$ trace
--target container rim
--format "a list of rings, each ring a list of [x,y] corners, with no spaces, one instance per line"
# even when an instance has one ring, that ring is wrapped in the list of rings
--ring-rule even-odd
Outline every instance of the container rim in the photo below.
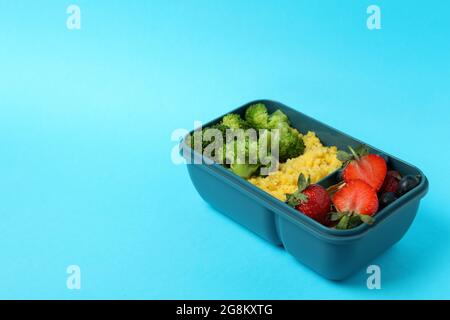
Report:
[[[362,237],[369,232],[383,223],[397,209],[409,203],[412,199],[417,197],[421,198],[427,193],[429,184],[428,180],[424,173],[417,167],[407,162],[378,149],[372,146],[302,113],[277,101],[266,99],[258,99],[245,104],[228,112],[232,113],[256,103],[267,103],[280,105],[284,108],[296,113],[299,113],[342,135],[348,137],[358,143],[364,144],[373,150],[383,154],[410,167],[416,171],[421,175],[421,180],[418,186],[394,202],[379,211],[375,216],[375,221],[373,225],[362,224],[355,228],[347,230],[340,230],[324,226],[318,222],[302,214],[285,203],[240,177],[221,165],[214,162],[210,159],[199,153],[186,144],[184,138],[180,143],[180,154],[184,148],[191,153],[191,159],[201,159],[201,163],[192,165],[198,165],[214,174],[218,175],[229,183],[240,189],[245,191],[254,198],[260,199],[265,206],[286,218],[297,225],[307,229],[320,237],[330,238],[334,241],[338,239],[348,241]],[[204,127],[209,126],[219,121],[223,116],[222,115],[206,123]],[[190,131],[187,136],[193,133],[196,129]],[[205,159],[212,164],[205,163]]]

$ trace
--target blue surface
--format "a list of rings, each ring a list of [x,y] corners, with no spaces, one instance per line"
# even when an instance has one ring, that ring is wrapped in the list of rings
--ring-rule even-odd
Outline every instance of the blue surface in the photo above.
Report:
[[[366,27],[368,1],[162,1],[76,1],[82,12],[82,30],[68,31],[66,25],[68,1],[0,1],[0,298],[357,298],[450,298],[450,207],[448,203],[450,115],[450,22],[448,1],[375,1],[382,9],[382,31],[369,31]],[[382,269],[382,290],[368,291],[364,270],[343,283],[330,282],[308,270],[279,248],[274,247],[217,213],[202,201],[192,186],[184,166],[175,166],[171,161],[171,132],[177,128],[191,129],[195,120],[207,121],[257,97],[278,100],[420,167],[430,179],[430,190],[411,229],[399,244],[374,261]],[[80,291],[66,289],[66,267],[72,264],[80,265],[82,274]]]

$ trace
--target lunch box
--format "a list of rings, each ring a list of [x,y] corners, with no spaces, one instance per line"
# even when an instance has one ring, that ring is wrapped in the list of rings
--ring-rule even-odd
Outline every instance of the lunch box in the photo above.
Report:
[[[421,175],[421,180],[419,185],[377,213],[373,225],[363,224],[351,230],[339,230],[326,227],[301,213],[240,177],[221,165],[214,163],[205,163],[202,155],[185,145],[180,145],[184,157],[192,160],[186,165],[193,184],[202,198],[214,208],[274,245],[282,246],[299,261],[324,277],[334,280],[342,280],[364,267],[368,266],[372,260],[401,239],[407,231],[416,216],[421,198],[425,195],[428,189],[428,180],[419,169],[401,160],[369,145],[370,152],[388,156],[388,168],[399,171],[403,175]],[[335,146],[341,150],[347,150],[348,146],[356,147],[364,143],[354,138],[278,102],[267,100],[257,100],[229,112],[243,115],[247,107],[256,103],[263,103],[271,113],[280,108],[289,118],[292,126],[304,134],[313,130],[324,146]],[[326,188],[337,183],[337,170],[317,183]],[[204,125],[206,128],[220,121],[222,116]]]

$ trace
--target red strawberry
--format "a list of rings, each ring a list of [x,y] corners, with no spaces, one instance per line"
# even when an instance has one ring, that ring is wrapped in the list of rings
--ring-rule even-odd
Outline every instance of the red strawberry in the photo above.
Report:
[[[314,184],[309,186],[309,181],[304,178],[303,174],[300,174],[298,184],[299,187],[297,191],[287,196],[287,203],[295,208],[302,213],[311,218],[323,224],[329,224],[328,217],[330,212],[331,204],[331,199],[326,189],[319,185]]]
[[[351,180],[343,187],[335,193],[332,199],[334,205],[339,213],[356,213],[356,214],[372,216],[378,211],[378,198],[374,189],[362,180]]]
[[[396,171],[388,171],[383,184],[380,190],[381,195],[382,194],[391,192],[395,193],[397,190],[399,182],[401,179],[401,175]]]
[[[306,199],[296,206],[296,209],[301,212],[319,222],[324,223],[326,222],[326,218],[330,211],[331,204],[331,200],[325,188],[319,185],[310,185],[301,193],[306,196]]]
[[[377,191],[380,189],[385,179],[387,171],[387,165],[385,160],[381,156],[373,154],[368,154],[362,157],[358,157],[354,160],[350,161],[343,171],[343,177],[345,182],[349,182],[353,180],[362,180],[368,184]]]

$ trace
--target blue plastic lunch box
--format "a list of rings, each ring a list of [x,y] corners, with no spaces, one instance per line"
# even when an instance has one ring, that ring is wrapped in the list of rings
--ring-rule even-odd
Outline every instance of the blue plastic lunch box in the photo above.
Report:
[[[376,214],[374,225],[363,224],[351,230],[338,230],[326,227],[295,210],[286,204],[241,178],[219,164],[193,164],[187,164],[188,171],[195,188],[204,200],[219,211],[275,245],[282,246],[299,261],[326,278],[334,280],[342,280],[364,267],[368,266],[373,259],[401,239],[407,231],[416,216],[421,198],[428,192],[428,180],[419,169],[378,149],[369,146],[372,152],[385,155],[389,158],[388,167],[393,170],[397,170],[403,174],[421,175],[421,181],[418,186]],[[288,116],[293,126],[301,132],[314,131],[324,145],[337,147],[342,150],[346,150],[348,146],[356,147],[362,144],[362,142],[278,102],[267,100],[257,100],[231,111],[243,115],[247,107],[255,103],[264,103],[270,112],[280,109]],[[325,187],[336,184],[336,171],[317,183]],[[202,155],[187,147],[184,152],[190,152],[191,159],[203,160]],[[220,121],[222,116],[206,124],[205,128]]]

